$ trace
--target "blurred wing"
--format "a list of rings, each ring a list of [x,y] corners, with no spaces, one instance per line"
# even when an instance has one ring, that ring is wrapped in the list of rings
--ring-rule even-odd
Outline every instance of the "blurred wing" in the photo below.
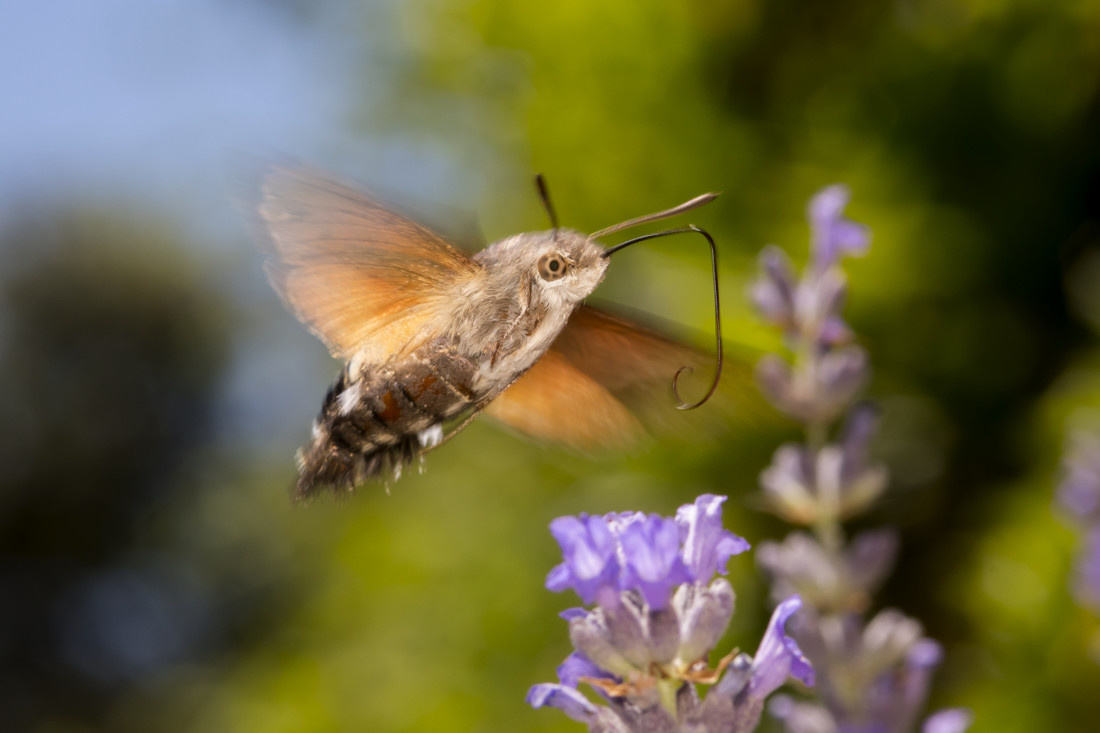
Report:
[[[311,170],[284,164],[270,164],[259,171],[246,193],[266,259],[265,268],[270,282],[292,313],[326,344],[333,355],[345,359],[365,349],[371,361],[378,362],[409,347],[428,333],[434,320],[444,315],[455,288],[481,267],[433,232],[385,208],[362,193]]]
[[[528,436],[559,443],[585,452],[595,448],[627,448],[643,437],[645,433],[638,419],[606,388],[580,371],[561,354],[551,349],[524,375],[487,406],[486,414]]]
[[[553,441],[581,450],[630,447],[651,431],[675,431],[699,421],[676,409],[671,380],[681,367],[688,366],[694,371],[680,380],[681,395],[687,400],[704,393],[715,368],[714,359],[631,322],[584,305],[576,310],[550,350],[522,377],[491,403],[486,413],[531,437]],[[752,384],[749,364],[727,358],[722,385],[712,401],[693,413],[708,413],[724,421],[731,414],[731,387]]]

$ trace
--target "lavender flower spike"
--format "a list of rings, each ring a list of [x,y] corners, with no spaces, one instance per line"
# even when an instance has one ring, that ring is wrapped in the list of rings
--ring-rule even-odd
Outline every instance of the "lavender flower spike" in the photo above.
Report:
[[[801,608],[802,602],[800,596],[794,595],[780,603],[774,611],[764,636],[754,657],[749,685],[749,695],[758,700],[762,700],[783,684],[791,676],[811,687],[814,683],[814,670],[794,639],[786,634],[785,625],[788,619]]]
[[[570,588],[574,589],[586,604],[598,600],[614,605],[617,598],[620,568],[617,553],[617,540],[603,517],[581,514],[579,518],[570,516],[560,517],[551,522],[550,530],[562,549],[564,562],[552,569],[546,579],[546,588],[557,593]]]
[[[728,497],[706,494],[697,498],[693,504],[681,506],[677,511],[676,520],[680,527],[683,544],[683,558],[691,577],[698,582],[707,583],[715,573],[726,574],[726,565],[730,557],[748,550],[749,542],[722,528],[722,505]]]
[[[868,248],[870,241],[870,232],[866,227],[843,217],[843,211],[851,197],[847,187],[842,185],[832,185],[818,192],[811,201],[807,212],[812,231],[811,248],[817,270],[822,271],[830,267],[844,254],[863,254]]]

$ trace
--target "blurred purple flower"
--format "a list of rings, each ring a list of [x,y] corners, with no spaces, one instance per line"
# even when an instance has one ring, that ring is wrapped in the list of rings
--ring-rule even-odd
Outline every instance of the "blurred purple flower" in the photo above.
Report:
[[[640,591],[651,609],[660,610],[666,608],[673,588],[692,579],[681,555],[680,531],[675,521],[653,514],[641,520],[628,523],[618,537],[625,560],[620,585],[621,590],[635,589]]]
[[[898,725],[896,721],[865,721],[857,723],[837,721],[832,712],[822,705],[801,701],[785,695],[779,695],[772,698],[769,705],[769,713],[782,723],[786,733],[910,733],[911,729]],[[952,708],[938,711],[926,719],[921,728],[922,733],[964,733],[972,723],[973,716],[968,709]]]
[[[841,270],[833,269],[822,272],[812,272],[797,281],[787,255],[775,245],[770,245],[762,251],[760,258],[761,275],[751,284],[749,294],[753,303],[763,318],[783,330],[790,337],[830,346],[847,341],[851,338],[851,332],[840,315],[846,295],[846,278]]]
[[[803,532],[791,532],[782,543],[764,542],[757,550],[757,563],[771,579],[772,598],[779,600],[796,593],[810,606],[822,612],[863,611],[868,604],[871,595],[892,568],[897,545],[897,534],[889,529],[866,532],[856,536],[845,549],[829,550],[813,537]]]
[[[762,275],[750,285],[750,297],[760,314],[774,325],[787,330],[795,330],[797,326],[795,312],[795,294],[797,286],[794,273],[789,259],[783,250],[773,245],[768,245],[760,254],[759,261]]]
[[[845,186],[837,184],[828,187],[818,192],[810,202],[807,213],[812,232],[811,239],[811,248],[816,268],[822,271],[833,265],[843,254],[859,255],[865,253],[870,243],[870,233],[868,228],[843,217],[843,212],[850,199],[849,189]]]
[[[787,634],[785,627],[787,620],[801,608],[802,602],[798,596],[791,596],[776,607],[757,652],[754,656],[748,694],[758,700],[762,700],[792,677],[811,687],[814,683],[814,670],[808,659],[804,656],[796,641]]]
[[[837,521],[859,514],[880,496],[886,485],[888,476],[886,469],[880,465],[866,463],[867,447],[875,420],[873,410],[861,410],[857,408],[852,414],[841,445],[827,445],[814,454],[806,447],[794,444],[783,445],[776,451],[771,465],[761,473],[760,482],[766,503],[778,515],[795,524],[810,525],[823,520]]]
[[[1084,430],[1079,430],[1070,435],[1062,466],[1063,476],[1058,488],[1057,498],[1061,508],[1076,521],[1085,524],[1100,520],[1100,435]]]
[[[675,521],[678,525],[683,545],[683,560],[693,579],[699,582],[708,582],[716,572],[725,575],[727,562],[730,557],[750,549],[749,542],[722,527],[722,505],[728,497],[706,494],[697,498],[694,503],[682,506],[678,509]]]
[[[962,733],[969,728],[973,720],[973,715],[969,710],[962,708],[952,708],[938,711],[926,719],[922,728],[922,733]]]
[[[831,421],[841,414],[863,386],[871,372],[866,353],[861,347],[852,345],[823,352],[815,352],[810,358],[812,365],[799,363],[794,368],[778,355],[768,354],[759,361],[756,372],[757,380],[766,397],[780,410],[803,423],[812,424],[823,424]]]
[[[1095,526],[1088,533],[1085,540],[1084,546],[1077,559],[1074,586],[1074,591],[1079,603],[1100,613],[1100,526]]]
[[[618,544],[604,517],[581,514],[579,518],[569,516],[557,518],[551,522],[550,530],[562,549],[564,562],[552,569],[546,579],[546,588],[558,593],[571,587],[586,604],[599,600],[613,603],[618,590],[620,568],[617,553]]]

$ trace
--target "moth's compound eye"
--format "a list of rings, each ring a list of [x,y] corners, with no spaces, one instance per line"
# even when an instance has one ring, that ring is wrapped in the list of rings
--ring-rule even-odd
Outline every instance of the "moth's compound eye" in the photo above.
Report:
[[[547,281],[554,281],[562,278],[568,272],[568,265],[564,257],[559,254],[553,253],[547,253],[540,258],[537,265],[538,272],[541,278]]]

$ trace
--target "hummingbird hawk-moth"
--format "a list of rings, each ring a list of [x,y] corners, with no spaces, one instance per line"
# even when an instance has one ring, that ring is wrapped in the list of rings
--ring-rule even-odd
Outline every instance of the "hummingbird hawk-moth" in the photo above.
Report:
[[[582,449],[626,445],[642,432],[641,423],[626,403],[625,394],[643,383],[665,378],[697,354],[632,323],[581,303],[604,278],[611,252],[643,239],[686,230],[705,234],[716,257],[711,236],[693,227],[648,235],[605,249],[598,237],[695,209],[716,197],[707,193],[672,209],[614,225],[590,235],[558,226],[543,183],[537,180],[554,229],[508,236],[470,257],[431,230],[399,214],[356,189],[310,168],[282,163],[265,165],[251,185],[250,202],[271,284],[292,313],[346,364],[326,395],[309,444],[299,451],[295,498],[307,498],[323,486],[346,491],[371,478],[400,474],[402,467],[444,440],[443,424],[455,424],[447,439],[483,412],[523,433]]]

